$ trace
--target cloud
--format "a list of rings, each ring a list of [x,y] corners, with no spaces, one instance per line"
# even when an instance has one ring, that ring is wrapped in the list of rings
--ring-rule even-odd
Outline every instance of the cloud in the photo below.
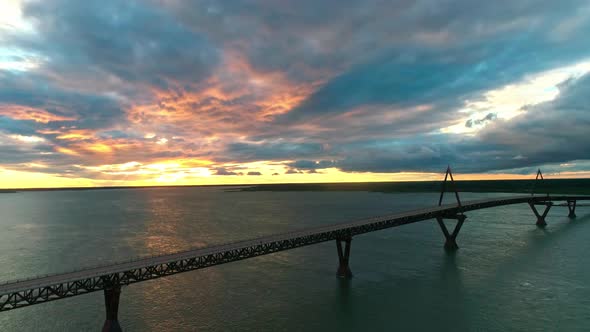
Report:
[[[280,142],[274,143],[267,143],[263,142],[258,144],[248,143],[234,143],[228,144],[226,151],[229,156],[223,157],[229,161],[235,160],[238,161],[276,160],[282,160],[300,157],[311,156],[319,156],[325,154],[327,147],[316,143],[284,143]]]
[[[330,160],[313,161],[311,160],[297,160],[297,161],[290,163],[286,165],[292,168],[307,170],[313,170],[329,168],[334,166],[334,162]]]
[[[20,120],[31,122],[30,126],[35,128],[56,129],[63,126],[75,126],[79,128],[98,128],[107,127],[119,121],[123,115],[122,108],[119,102],[114,98],[99,94],[83,93],[64,89],[56,85],[45,77],[37,74],[31,73],[24,75],[0,69],[0,112],[5,116]]]
[[[206,31],[210,39],[218,43],[223,42],[237,52],[247,57],[257,70],[281,71],[287,73],[292,79],[308,81],[319,75],[346,71],[355,64],[366,63],[380,54],[386,48],[396,48],[401,57],[411,57],[416,48],[427,50],[442,50],[459,45],[474,45],[478,42],[484,43],[495,37],[538,31],[548,35],[553,34],[561,23],[567,23],[585,4],[584,0],[566,1],[557,4],[551,0],[517,2],[506,0],[497,1],[492,4],[476,4],[468,0],[448,2],[426,1],[415,2],[399,1],[385,3],[377,1],[361,2],[349,0],[331,0],[319,2],[311,0],[278,2],[237,0],[230,3],[217,2],[169,0],[163,3],[166,8],[194,31]],[[572,30],[567,30],[569,38],[583,30],[586,25],[584,19],[580,24],[570,25]]]
[[[247,175],[252,176],[258,176],[262,175],[262,173],[257,171],[251,171],[247,173]]]
[[[214,175],[220,175],[224,176],[229,175],[242,175],[242,173],[239,173],[227,170],[228,169],[221,167],[219,167],[215,169]]]
[[[366,142],[356,146],[343,146],[344,154],[348,156],[335,165],[345,171],[395,172],[400,171],[440,171],[447,164],[453,165],[457,171],[473,173],[482,172],[509,171],[546,164],[562,163],[574,160],[583,160],[588,158],[586,152],[590,150],[590,142],[582,138],[590,129],[590,73],[579,78],[571,80],[560,87],[561,93],[556,99],[530,107],[523,113],[510,120],[497,120],[490,124],[477,135],[469,137],[442,134],[430,137],[417,137],[399,142]]]
[[[467,120],[465,124],[466,127],[471,128],[475,126],[479,126],[487,123],[496,119],[497,117],[496,113],[488,113],[486,116],[480,119],[474,119],[476,120],[471,119]]]
[[[577,61],[589,54],[577,47],[566,47],[560,51],[544,52],[536,56],[536,61],[525,66],[526,57],[537,54],[539,49],[545,49],[551,46],[549,42],[541,42],[543,36],[517,35],[511,38],[492,39],[475,45],[464,45],[439,52],[417,49],[409,56],[404,55],[404,51],[399,49],[389,50],[383,55],[359,65],[329,81],[293,110],[276,118],[279,124],[294,124],[329,119],[337,115],[370,105],[389,107],[392,112],[401,111],[405,108],[425,104],[435,105],[426,112],[416,113],[416,116],[399,124],[393,123],[392,130],[405,126],[413,126],[419,131],[425,119],[441,123],[457,117],[456,111],[461,107],[466,99],[473,98],[488,90],[520,80],[528,73],[546,70],[551,68],[561,61]]]
[[[587,158],[586,152],[590,150],[590,142],[582,137],[590,131],[590,73],[579,78],[570,80],[560,86],[560,95],[555,100],[536,105],[527,109],[525,113],[509,121],[500,122],[488,127],[481,133],[479,143],[491,142],[495,144],[496,148],[517,152],[524,157],[512,161],[506,166],[498,167],[521,167],[546,163],[558,163]]]
[[[62,71],[75,77],[85,76],[91,73],[107,78],[110,74],[123,81],[153,85],[162,88],[168,88],[171,81],[189,85],[208,77],[219,61],[219,53],[216,47],[210,44],[206,38],[187,29],[176,22],[174,18],[157,8],[134,1],[115,0],[103,1],[94,0],[81,2],[73,0],[52,0],[26,3],[23,9],[23,17],[34,19],[34,25],[39,34],[34,36],[27,35],[11,40],[14,45],[34,53],[42,54],[49,59],[45,70],[53,72]]]
[[[284,164],[289,168],[286,174],[293,174],[311,170],[334,167],[346,172],[373,172],[377,173],[400,172],[438,172],[450,164],[459,172],[472,173],[505,171],[520,173],[523,169],[530,170],[537,166],[564,163],[573,160],[583,160],[588,158],[585,152],[590,151],[589,141],[583,138],[590,129],[590,73],[578,78],[572,78],[560,86],[560,94],[554,100],[527,107],[521,114],[508,120],[495,118],[494,113],[490,113],[478,121],[489,122],[487,126],[475,135],[462,135],[441,133],[389,139],[367,140],[330,144],[329,149],[325,148],[297,153],[300,147],[288,149],[291,154],[283,153],[290,145],[260,144],[244,146],[242,151],[246,150],[258,156],[258,153],[267,158],[274,157],[278,160],[305,154],[313,155],[316,160],[303,159]]]
[[[576,160],[577,170],[586,167],[588,120],[588,77],[573,76],[557,87],[542,78],[527,91],[514,87],[547,70],[557,70],[589,57],[590,6],[584,1],[498,1],[491,3],[418,1],[377,2],[339,1],[199,1],[49,0],[23,2],[21,28],[0,28],[0,167],[75,177],[141,180],[109,165],[145,165],[141,170],[155,178],[160,166],[173,171],[179,179],[193,179],[197,174],[226,175],[242,175],[249,169],[258,169],[270,174],[313,173],[333,167],[345,172],[438,172],[450,163],[463,172],[521,171],[539,165],[557,165]],[[496,95],[493,104],[488,98],[491,91],[512,90],[513,94]],[[257,161],[257,167],[242,166]],[[445,130],[461,126],[462,131]],[[185,160],[198,160],[198,166]]]

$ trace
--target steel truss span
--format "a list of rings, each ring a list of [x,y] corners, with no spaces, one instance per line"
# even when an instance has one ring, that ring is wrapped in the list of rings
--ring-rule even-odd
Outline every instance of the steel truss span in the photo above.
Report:
[[[102,290],[105,290],[105,298],[116,289],[117,303],[121,286],[231,262],[333,240],[350,242],[352,236],[431,219],[456,219],[468,211],[514,204],[530,204],[533,209],[537,205],[553,206],[555,202],[567,202],[571,216],[576,201],[590,200],[590,196],[513,196],[504,198],[488,199],[439,206],[373,218],[263,237],[244,241],[124,262],[72,272],[0,284],[0,312]],[[535,213],[539,219],[545,217]],[[348,265],[348,256],[345,263]]]

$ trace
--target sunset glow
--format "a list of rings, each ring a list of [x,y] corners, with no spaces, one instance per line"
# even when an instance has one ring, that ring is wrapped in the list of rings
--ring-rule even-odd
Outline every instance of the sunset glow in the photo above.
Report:
[[[449,163],[463,179],[529,178],[539,167],[552,177],[589,177],[590,87],[590,48],[587,34],[590,24],[585,18],[570,19],[577,9],[564,7],[559,14],[528,4],[516,21],[494,6],[480,9],[490,14],[474,21],[471,14],[453,16],[435,4],[430,9],[416,4],[405,7],[359,3],[349,7],[333,1],[312,10],[313,4],[305,1],[292,6],[264,1],[244,6],[230,2],[186,3],[179,1],[32,1],[10,0],[0,3],[0,188],[80,186],[226,184],[437,180]],[[328,15],[337,7],[337,20]]]

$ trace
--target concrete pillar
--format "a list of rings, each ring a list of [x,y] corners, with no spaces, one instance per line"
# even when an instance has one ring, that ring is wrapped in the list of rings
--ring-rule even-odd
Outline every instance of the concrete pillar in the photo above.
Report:
[[[569,200],[567,201],[568,207],[569,212],[568,217],[572,219],[577,217],[576,216],[575,212],[577,201],[575,200]]]
[[[338,254],[339,262],[339,266],[337,272],[337,277],[349,279],[352,278],[352,273],[349,267],[349,262],[351,242],[351,237],[343,239],[337,239],[336,242]],[[344,252],[342,246],[341,242],[345,242]]]
[[[543,228],[547,225],[545,219],[548,213],[552,206],[552,202],[543,203],[547,206],[546,207],[544,211],[541,215],[536,208],[535,204],[529,201],[529,205],[537,218],[536,226]]]
[[[118,321],[118,314],[119,300],[121,291],[121,287],[118,285],[108,288],[104,289],[104,294],[106,314],[106,319],[101,332],[121,332],[122,330]]]
[[[456,239],[461,228],[464,222],[467,217],[461,214],[453,217],[452,219],[457,219],[457,223],[452,233],[449,232],[446,226],[442,217],[436,217],[437,221],[445,237],[445,242],[444,246],[445,250],[450,251],[455,251],[459,248],[457,244]]]
[[[457,246],[456,239],[454,238],[447,238],[444,245],[444,249],[448,251],[455,251],[459,249],[458,244]]]

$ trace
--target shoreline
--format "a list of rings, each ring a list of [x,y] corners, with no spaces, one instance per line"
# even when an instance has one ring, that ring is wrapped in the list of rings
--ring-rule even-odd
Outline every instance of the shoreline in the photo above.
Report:
[[[404,181],[402,182],[355,182],[333,183],[288,183],[266,184],[230,184],[208,185],[178,185],[156,186],[123,186],[89,187],[38,188],[0,189],[0,193],[11,193],[45,191],[82,191],[105,190],[121,190],[138,189],[142,190],[204,188],[225,188],[226,192],[233,192],[272,191],[359,191],[389,193],[430,192],[440,192],[443,181]],[[456,180],[455,184],[459,192],[473,192],[477,193],[488,192],[519,193],[530,194],[534,186],[536,194],[573,194],[590,195],[590,179],[546,179],[542,181],[528,180]],[[447,186],[447,191],[453,191],[450,182]]]

